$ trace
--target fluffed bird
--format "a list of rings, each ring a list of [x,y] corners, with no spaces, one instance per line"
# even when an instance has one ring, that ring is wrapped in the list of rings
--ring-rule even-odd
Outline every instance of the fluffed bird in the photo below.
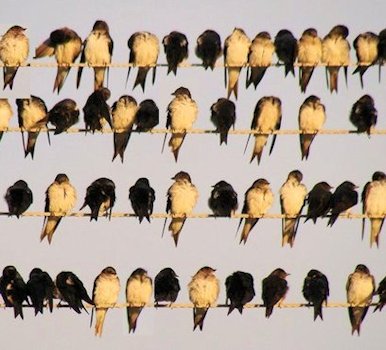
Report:
[[[175,302],[178,296],[180,290],[180,286],[177,274],[175,272],[172,268],[167,267],[161,270],[156,276],[154,280],[154,299],[157,306],[161,302],[169,302],[170,305]]]
[[[274,41],[275,49],[276,54],[278,58],[278,60],[283,62],[285,67],[285,75],[286,77],[290,71],[294,77],[295,74],[294,64],[297,58],[298,50],[297,40],[294,36],[290,31],[286,29],[281,29],[277,34]]]
[[[168,66],[168,70],[167,74],[173,72],[175,76],[177,73],[177,67],[184,61],[188,58],[188,42],[187,38],[184,34],[177,31],[173,31],[166,35],[163,39],[162,43],[164,47],[164,51],[165,53]]]
[[[375,313],[377,310],[382,311],[383,308],[386,303],[386,277],[384,278],[383,278],[379,284],[377,289],[374,294],[379,296],[379,300],[377,305],[374,310]]]
[[[48,122],[55,126],[55,130],[54,134],[56,135],[64,132],[68,130],[68,129],[79,121],[79,110],[75,101],[71,99],[65,99],[55,104],[53,108],[48,112]]]
[[[46,302],[47,304],[51,313],[52,313],[53,309],[53,302],[55,289],[55,285],[52,279],[47,272],[43,271],[39,268],[33,268],[30,273],[28,282],[26,283],[27,292],[35,311],[35,317],[39,312],[43,315],[43,309]]]
[[[384,30],[381,30],[378,36],[379,41],[378,43],[377,50],[378,54],[379,74],[379,83],[381,80],[381,69],[382,65],[386,62],[386,29],[382,29]]]
[[[375,107],[373,98],[369,95],[364,95],[356,101],[353,106],[350,113],[350,120],[355,127],[357,128],[357,132],[360,133],[366,132],[370,136],[371,131],[375,126],[377,122],[377,117],[378,115],[377,110]]]
[[[238,207],[238,201],[237,194],[233,188],[232,185],[223,180],[216,183],[212,188],[211,195],[208,201],[209,208],[212,210],[215,217],[230,217],[234,214]]]
[[[231,275],[227,277],[225,282],[226,292],[226,299],[230,301],[230,303],[227,316],[235,309],[237,309],[241,315],[243,310],[244,305],[251,301],[255,295],[254,284],[253,276],[249,273],[240,271],[236,271]]]
[[[33,196],[32,192],[27,183],[23,180],[17,180],[13,185],[8,188],[4,197],[7,203],[9,215],[16,215],[18,219],[28,208],[29,208],[33,201]]]
[[[315,224],[318,217],[325,217],[330,209],[330,203],[332,195],[331,191],[332,187],[326,182],[324,181],[316,184],[308,194],[307,200],[308,206],[305,222],[311,219]]]
[[[106,121],[112,129],[113,128],[111,119],[110,114],[110,108],[106,101],[109,99],[111,94],[109,88],[102,88],[95,91],[89,96],[83,109],[84,115],[84,120],[86,128],[86,132],[90,130],[94,133],[96,129],[97,130],[101,131]]]
[[[221,42],[221,38],[219,34],[212,30],[205,30],[197,39],[197,45],[195,51],[197,57],[201,59],[205,70],[210,67],[212,71],[215,67],[217,59],[221,56],[222,52]]]
[[[273,311],[274,306],[277,305],[281,308],[281,305],[284,300],[289,288],[287,283],[286,278],[289,274],[282,269],[278,268],[273,271],[270,275],[263,279],[262,284],[262,299],[266,310],[265,314],[266,318],[270,317]]]
[[[220,133],[220,145],[223,143],[227,144],[228,135],[229,129],[235,125],[236,119],[236,107],[234,103],[228,99],[224,98],[219,98],[216,103],[212,104],[211,109],[211,122],[216,126],[216,131]]]
[[[146,99],[141,102],[138,107],[136,115],[136,122],[135,120],[136,127],[136,131],[140,132],[144,131],[148,131],[150,130],[159,124],[159,109],[156,104],[152,99]]]
[[[153,212],[153,206],[155,199],[155,193],[154,189],[150,185],[148,178],[139,178],[134,185],[130,187],[129,192],[129,199],[134,212],[138,217],[140,224],[145,217],[149,223],[150,221],[150,216]]]
[[[11,106],[7,98],[0,98],[0,141],[1,141],[4,131],[4,130],[8,128],[9,124],[9,122],[13,114],[13,111]]]

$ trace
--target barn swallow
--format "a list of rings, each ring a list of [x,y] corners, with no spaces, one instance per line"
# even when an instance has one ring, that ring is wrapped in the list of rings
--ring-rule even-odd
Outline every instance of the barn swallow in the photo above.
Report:
[[[163,268],[156,276],[154,282],[154,299],[157,306],[160,302],[169,302],[171,306],[171,304],[175,302],[178,296],[180,290],[180,286],[179,282],[178,277],[174,270],[170,268]]]
[[[175,181],[172,186],[168,189],[167,196],[167,201],[166,212],[172,216],[168,229],[171,233],[176,247],[177,247],[179,236],[186,220],[187,215],[191,214],[197,202],[199,194],[197,188],[191,181],[190,175],[184,171],[180,171],[171,179]],[[172,217],[177,216],[179,217]],[[166,218],[165,223],[166,225]]]
[[[66,131],[75,124],[79,121],[79,110],[75,101],[71,99],[65,99],[55,104],[53,108],[48,112],[48,122],[55,126],[55,130],[54,134],[56,135]]]
[[[299,223],[301,213],[304,206],[307,194],[307,187],[302,183],[303,175],[299,170],[294,170],[289,173],[286,182],[280,187],[280,198],[282,215],[283,213],[286,217],[282,221],[282,246],[289,244],[292,248],[293,246]]]
[[[106,22],[101,20],[97,20],[94,25],[91,32],[84,42],[80,63],[83,64],[85,63],[94,67],[94,90],[103,89],[105,72],[107,68],[107,78],[108,78],[109,67],[105,67],[110,64],[113,50],[113,41],[109,33],[109,28]],[[83,68],[81,65],[78,70],[77,79],[77,88],[79,88]]]
[[[93,301],[89,296],[82,282],[74,273],[67,271],[63,271],[58,274],[55,282],[57,289],[60,294],[60,299],[68,303],[69,307],[75,311],[76,313],[80,314],[83,308],[87,313],[87,311],[82,302],[82,300],[91,305],[95,305]]]
[[[329,295],[329,285],[327,277],[322,273],[318,270],[312,269],[308,273],[305,279],[304,278],[303,290],[302,290],[304,298],[308,301],[310,305],[313,305],[314,309],[314,322],[318,316],[323,320],[322,307],[323,303],[327,304],[327,299]]]
[[[26,158],[30,153],[33,160],[34,155],[35,145],[41,128],[46,127],[48,119],[47,108],[44,102],[41,98],[31,95],[31,98],[16,99],[16,103],[18,108],[18,118],[19,126],[22,131],[22,136],[24,152]],[[28,131],[28,138],[27,145],[25,145],[23,131]]]
[[[274,41],[275,49],[278,59],[278,60],[283,62],[285,67],[285,75],[286,77],[290,71],[294,77],[295,75],[294,64],[296,60],[298,52],[297,40],[290,31],[286,29],[281,29],[277,34]]]
[[[363,89],[363,76],[366,71],[369,67],[377,62],[378,58],[378,50],[379,38],[375,33],[371,32],[366,32],[358,35],[354,41],[353,45],[356,51],[357,61],[358,59],[358,67],[354,70],[353,74],[359,73],[360,77],[361,86]]]
[[[150,221],[150,216],[153,212],[153,206],[155,199],[155,193],[154,189],[150,185],[148,178],[139,178],[133,186],[129,190],[129,199],[134,212],[138,217],[140,224],[145,217],[149,223]]]
[[[152,279],[148,276],[147,271],[141,268],[137,268],[130,276],[127,281],[126,288],[126,298],[128,306],[127,309],[127,313],[129,328],[129,332],[135,332],[137,324],[137,320],[143,308],[150,300],[152,293]]]
[[[355,127],[357,128],[357,132],[360,133],[366,132],[370,136],[371,131],[375,126],[377,122],[377,110],[375,107],[373,98],[369,95],[364,95],[354,103],[350,113],[350,120]]]
[[[26,182],[22,180],[17,180],[13,185],[8,188],[4,198],[7,202],[9,215],[16,215],[18,219],[28,208],[29,208],[33,201],[33,195],[31,190]]]
[[[207,70],[209,66],[212,71],[215,67],[217,59],[221,56],[222,52],[221,41],[220,35],[216,32],[212,30],[205,30],[197,39],[197,45],[195,51],[197,57],[201,59],[205,70]]]
[[[136,113],[138,108],[136,100],[131,96],[123,95],[113,104],[111,112],[112,116],[112,126],[114,130],[114,153],[112,161],[119,155],[123,164],[124,158],[124,153],[130,138],[132,129],[135,122],[136,117]]]
[[[375,293],[373,294],[378,295],[379,295],[379,301],[377,305],[374,310],[375,313],[377,310],[382,311],[383,308],[386,303],[386,276],[379,284],[379,285]]]
[[[191,97],[190,91],[187,88],[181,87],[171,94],[175,96],[169,104],[167,109],[168,113],[167,117],[166,128],[171,130],[173,132],[169,141],[169,145],[171,148],[177,163],[179,151],[186,136],[186,131],[192,128],[194,122],[196,121],[198,113],[198,107],[196,102]],[[165,134],[164,145],[166,138],[167,134]]]
[[[372,177],[372,181],[367,183],[364,188],[362,192],[361,198],[363,205],[363,214],[368,215],[371,224],[370,241],[370,248],[375,242],[378,248],[379,244],[379,237],[386,215],[386,174],[382,172],[376,171]],[[362,238],[364,234],[365,219],[363,219],[362,224]],[[371,218],[373,216],[376,218]]]
[[[210,267],[206,266],[198,270],[196,274],[192,278],[188,285],[189,298],[192,303],[194,307],[193,310],[194,324],[193,331],[198,327],[202,332],[205,317],[209,308],[210,307],[215,305],[219,295],[220,287],[219,281],[216,277],[214,273],[216,270]]]
[[[259,165],[264,147],[266,144],[270,133],[280,129],[282,116],[281,105],[281,101],[279,98],[272,96],[265,96],[258,101],[255,108],[253,118],[250,129],[262,132],[264,134],[255,134],[255,144],[250,162],[252,162],[256,156]],[[277,137],[274,133],[269,153],[271,155]],[[248,137],[245,149],[246,150],[251,134]]]
[[[314,95],[311,95],[305,99],[299,110],[299,114],[298,118],[299,128],[302,133],[299,134],[302,159],[308,159],[311,144],[314,139],[316,135],[322,128],[326,120],[325,106],[321,103],[320,98]]]
[[[348,210],[352,207],[357,204],[358,200],[358,192],[354,189],[358,188],[353,183],[349,181],[345,181],[337,187],[333,194],[332,194],[330,202],[331,216],[329,220],[327,225],[332,227],[335,222],[340,214]]]
[[[311,218],[315,225],[318,217],[326,216],[330,208],[330,203],[332,194],[331,191],[332,187],[326,182],[318,182],[312,189],[308,194],[307,201],[308,205],[308,209],[305,221],[304,222],[308,221]]]
[[[4,90],[8,85],[12,91],[14,78],[15,78],[19,66],[25,63],[28,57],[29,51],[29,40],[24,33],[26,29],[20,26],[16,25],[9,28],[5,34],[1,37],[0,42],[0,59],[5,66],[3,67],[4,85]]]
[[[248,61],[249,48],[251,44],[251,41],[242,28],[234,28],[232,34],[227,37],[224,43],[225,86],[228,78],[227,98],[229,98],[232,92],[233,92],[237,101],[238,93],[238,80],[242,67],[246,65]],[[228,77],[226,76],[228,71]]]
[[[362,264],[356,265],[356,267],[354,272],[349,275],[346,286],[347,296],[347,301],[350,305],[348,309],[350,320],[352,327],[352,334],[354,334],[356,330],[359,337],[360,333],[360,327],[366,315],[374,293],[376,288],[374,276],[370,274],[369,268]]]
[[[322,41],[317,32],[316,28],[307,28],[303,33],[301,37],[298,42],[298,63],[300,64],[299,71],[299,84],[301,88],[301,92],[306,92],[306,90],[312,75],[315,67],[321,62],[322,58]]]
[[[14,307],[14,316],[16,319],[19,314],[22,319],[24,318],[23,314],[22,305],[23,301],[27,301],[27,288],[25,283],[23,279],[19,273],[14,266],[6,266],[3,270],[2,276],[0,278],[0,293],[4,301],[6,307]]]
[[[55,56],[58,66],[53,91],[57,90],[58,94],[62,88],[71,68],[70,64],[73,64],[80,54],[82,46],[82,40],[76,32],[66,27],[64,27],[51,32],[50,37],[37,47],[35,51],[35,58],[41,58],[47,56]]]
[[[182,33],[175,31],[173,31],[167,35],[163,39],[162,44],[163,44],[167,62],[168,66],[168,70],[167,75],[172,71],[176,76],[178,65],[188,58],[188,41],[186,36]]]
[[[46,301],[47,303],[51,314],[53,310],[53,301],[54,297],[55,285],[53,281],[47,272],[43,271],[39,268],[33,268],[30,273],[28,281],[26,285],[28,295],[30,298],[35,311],[35,317],[39,312],[43,315],[43,308]]]
[[[269,33],[264,31],[256,35],[251,44],[249,49],[248,60],[249,68],[248,66],[247,74],[246,89],[253,83],[255,89],[262,79],[263,78],[268,67],[272,66],[272,58],[275,51],[275,47],[273,42]]]
[[[219,216],[220,217],[230,217],[234,214],[238,207],[238,201],[237,194],[234,190],[231,184],[224,181],[219,181],[214,185],[212,190],[211,195],[208,201],[208,204],[213,213],[215,217]]]
[[[99,178],[93,182],[87,187],[84,203],[80,209],[81,210],[88,205],[91,211],[90,221],[94,220],[97,221],[98,219],[98,215],[104,215],[110,219],[111,218],[112,208],[114,205],[116,197],[115,194],[115,185],[113,181],[107,178]]]
[[[379,41],[378,42],[377,52],[378,52],[379,74],[379,83],[381,80],[381,69],[382,65],[386,62],[386,29],[384,29],[379,33],[378,37]]]
[[[216,131],[220,133],[220,145],[223,143],[227,144],[228,133],[230,128],[235,125],[236,117],[236,107],[234,103],[228,99],[224,98],[219,98],[216,103],[211,106],[211,120],[216,127]]]
[[[44,226],[40,236],[41,242],[46,236],[50,245],[54,233],[63,217],[69,214],[74,207],[77,199],[76,189],[70,182],[66,174],[58,174],[52,184],[46,189],[45,212],[49,212],[50,216],[45,216],[43,226]]]
[[[251,301],[255,295],[254,284],[253,276],[249,273],[238,271],[227,277],[225,282],[226,290],[226,299],[230,300],[230,304],[227,316],[235,309],[237,309],[241,315],[243,310],[244,305]]]
[[[270,275],[263,279],[262,284],[262,297],[264,305],[266,308],[265,317],[269,318],[273,311],[274,306],[277,305],[280,307],[285,298],[287,292],[289,288],[287,283],[286,278],[289,274],[282,269],[278,268],[273,271]]]
[[[9,102],[8,99],[4,98],[0,98],[0,141],[1,141],[3,134],[4,130],[8,129],[9,123],[9,122],[13,114],[13,111]]]
[[[159,41],[156,35],[145,31],[132,34],[128,41],[128,45],[130,52],[129,63],[133,65],[134,67],[138,66],[138,71],[136,79],[134,84],[133,89],[138,85],[142,86],[143,93],[145,89],[146,78],[148,71],[153,67],[153,72],[152,83],[154,84],[155,79],[156,75],[156,66],[158,58],[159,52]],[[131,67],[129,67],[128,71],[127,80],[130,73]]]
[[[329,33],[323,38],[322,43],[322,61],[326,66],[326,74],[329,73],[329,80],[327,79],[331,94],[334,91],[338,92],[338,76],[339,70],[343,65],[345,76],[346,84],[347,86],[347,76],[348,66],[350,63],[350,44],[346,39],[349,34],[349,31],[347,27],[343,25],[337,25],[331,29]]]
[[[136,131],[140,132],[144,131],[148,131],[150,130],[159,124],[159,109],[154,101],[150,99],[146,99],[141,102],[138,107],[135,120],[136,127]]]
[[[113,127],[110,115],[110,108],[106,101],[109,99],[111,94],[109,89],[105,88],[100,89],[95,91],[89,96],[83,109],[84,115],[84,120],[86,128],[86,132],[90,130],[94,133],[96,129],[97,130],[101,131],[106,121],[112,129]]]
[[[101,272],[96,278],[94,282],[93,295],[93,303],[95,306],[96,319],[95,328],[95,336],[102,336],[104,321],[109,307],[113,307],[117,302],[120,289],[120,281],[117,275],[116,270],[112,267],[105,267]]]
[[[245,244],[248,238],[249,234],[259,220],[259,216],[262,216],[266,214],[272,205],[274,196],[272,191],[267,180],[262,178],[255,181],[250,188],[246,191],[245,196],[244,205],[242,210],[242,214],[246,214],[250,217],[245,218],[245,223],[241,234],[240,245],[242,242]],[[238,230],[243,220],[244,219],[240,219]]]

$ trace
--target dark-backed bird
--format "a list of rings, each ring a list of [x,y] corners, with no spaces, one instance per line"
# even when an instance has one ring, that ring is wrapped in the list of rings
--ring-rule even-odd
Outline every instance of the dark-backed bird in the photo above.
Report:
[[[228,312],[228,316],[234,309],[237,309],[241,315],[243,310],[244,305],[251,301],[255,295],[254,284],[253,276],[249,273],[240,271],[236,271],[231,275],[227,277],[225,282],[226,292],[226,299],[230,301]]]
[[[262,299],[266,310],[265,314],[266,318],[270,317],[273,311],[274,306],[277,305],[280,307],[285,298],[289,288],[287,283],[286,278],[289,274],[282,269],[277,267],[270,275],[263,279],[262,284]]]
[[[53,310],[53,302],[55,290],[55,285],[52,279],[47,272],[43,271],[39,268],[33,268],[30,273],[28,282],[26,283],[27,292],[35,311],[35,317],[39,312],[43,315],[43,309],[46,304],[49,308],[50,312],[54,311]]]
[[[305,222],[311,219],[315,224],[318,217],[325,217],[330,209],[330,203],[332,194],[331,191],[332,187],[326,182],[324,181],[316,184],[308,194],[307,200],[308,206]]]
[[[83,109],[85,126],[86,126],[86,132],[91,130],[93,133],[97,130],[101,131],[106,123],[107,122],[111,128],[113,128],[111,119],[110,114],[110,108],[106,101],[109,99],[111,94],[109,88],[102,88],[95,91],[89,96]]]
[[[369,136],[375,126],[377,122],[377,114],[378,116],[377,110],[375,107],[373,98],[369,95],[364,95],[356,101],[353,106],[350,113],[350,120],[353,125],[357,128],[357,132],[360,133],[366,132]]]
[[[188,58],[188,42],[187,38],[184,34],[177,31],[173,31],[166,35],[163,39],[162,43],[164,47],[164,51],[165,53],[168,66],[168,70],[167,74],[173,72],[175,76],[177,73],[177,67]]]
[[[383,65],[386,61],[386,29],[382,29],[384,30],[381,30],[378,36],[379,41],[378,42],[377,50],[378,54],[379,74],[379,83],[381,80],[381,69]]]
[[[157,306],[161,302],[168,302],[170,305],[175,302],[178,296],[180,290],[180,286],[177,274],[175,272],[172,268],[167,267],[161,270],[156,276],[154,280],[154,299]]]
[[[1,140],[5,129],[6,130],[9,126],[9,122],[13,114],[13,111],[11,106],[7,98],[0,98],[0,142]]]
[[[65,99],[55,104],[53,108],[48,112],[48,122],[55,126],[55,130],[54,134],[56,135],[66,131],[75,124],[79,121],[79,110],[75,101],[71,99]]]
[[[237,194],[233,188],[231,184],[230,184],[225,181],[221,180],[215,184],[212,188],[211,195],[208,201],[209,208],[212,210],[215,217],[231,217],[236,211],[238,207],[238,201]]]
[[[290,31],[286,29],[281,29],[277,34],[274,40],[275,50],[277,56],[279,61],[283,62],[285,69],[285,75],[286,77],[290,71],[294,77],[295,74],[294,64],[296,60],[298,52],[297,40],[294,36]]]
[[[384,278],[383,278],[379,284],[377,289],[374,294],[379,296],[379,300],[377,305],[374,310],[375,313],[377,310],[382,311],[383,308],[386,303],[386,277]]]
[[[212,71],[215,67],[217,60],[221,55],[222,53],[221,40],[220,35],[216,32],[212,30],[205,30],[197,39],[197,45],[195,51],[197,57],[201,59],[205,70],[210,67]]]
[[[216,128],[216,132],[220,132],[220,145],[223,143],[227,144],[228,135],[229,129],[235,125],[236,119],[236,107],[234,103],[228,99],[224,98],[219,98],[216,103],[211,106],[211,120],[213,124],[214,124]]]
[[[150,221],[150,216],[153,212],[153,206],[155,199],[155,193],[154,189],[150,185],[148,178],[139,178],[133,186],[129,190],[129,199],[134,212],[138,217],[140,224],[145,217],[149,223]]]
[[[33,196],[32,192],[27,183],[23,180],[17,180],[13,185],[8,188],[4,197],[7,203],[9,215],[16,215],[18,219],[28,208],[29,208],[33,201]]]
[[[144,132],[148,131],[152,129],[159,124],[159,109],[155,102],[151,99],[146,99],[141,102],[138,106],[135,120],[136,127],[136,131],[140,132]]]

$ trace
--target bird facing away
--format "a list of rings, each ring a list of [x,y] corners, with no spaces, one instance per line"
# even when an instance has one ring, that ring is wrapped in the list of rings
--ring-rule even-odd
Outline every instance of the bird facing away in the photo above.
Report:
[[[140,224],[145,217],[147,221],[150,222],[150,216],[153,212],[153,206],[155,199],[155,193],[154,189],[150,185],[148,178],[139,178],[134,185],[130,187],[129,192],[129,199],[134,212],[138,217]]]
[[[377,305],[374,310],[375,313],[377,310],[382,311],[383,308],[386,303],[386,277],[382,279],[375,293],[374,294],[379,296],[379,301]]]
[[[136,127],[136,131],[140,132],[144,131],[148,131],[150,130],[159,124],[159,109],[154,101],[150,99],[146,99],[141,102],[138,107],[135,120]]]
[[[283,62],[285,67],[285,75],[286,77],[290,71],[294,77],[295,75],[294,64],[296,60],[298,53],[298,47],[297,40],[290,31],[286,29],[281,29],[277,34],[274,41],[275,49],[278,60]]]
[[[219,280],[217,278],[214,273],[216,270],[210,267],[206,266],[198,270],[196,274],[192,278],[188,285],[189,297],[190,300],[193,304],[193,316],[194,324],[193,331],[198,327],[202,331],[204,323],[204,320],[209,308],[215,305],[219,296],[220,286]]]
[[[228,134],[230,128],[235,126],[236,118],[236,107],[234,103],[228,99],[224,98],[219,98],[216,103],[211,106],[211,120],[213,124],[214,124],[216,128],[216,132],[220,133],[220,145],[223,143],[227,144]]]
[[[215,217],[231,217],[236,211],[238,207],[238,201],[237,194],[234,190],[231,184],[230,184],[225,181],[221,180],[213,186],[212,185],[213,191],[212,189],[211,195],[208,201],[209,208],[212,210]]]
[[[245,272],[237,271],[231,275],[227,277],[225,282],[226,292],[226,299],[230,301],[229,309],[227,315],[229,315],[234,309],[238,310],[241,315],[243,310],[244,305],[251,301],[255,295],[254,284],[253,276],[249,273]]]
[[[52,314],[53,309],[53,302],[55,289],[55,285],[53,281],[47,272],[43,271],[39,268],[33,268],[30,273],[28,281],[26,285],[28,295],[34,308],[35,312],[35,316],[39,313],[43,314],[43,309],[46,302]]]
[[[112,129],[113,128],[110,115],[110,108],[106,101],[109,99],[111,94],[109,89],[105,88],[100,89],[95,91],[89,96],[83,109],[84,115],[84,120],[86,128],[86,132],[90,130],[94,133],[96,129],[97,130],[101,131],[106,121]]]
[[[280,307],[285,298],[287,292],[289,288],[287,283],[286,278],[289,274],[282,269],[277,267],[270,275],[263,279],[262,284],[262,299],[266,310],[265,314],[266,318],[269,318],[273,311],[274,306],[277,305]]]
[[[4,130],[8,128],[9,124],[9,122],[13,114],[13,111],[8,99],[4,98],[0,98],[0,141],[1,141],[4,131]]]
[[[209,66],[212,71],[215,67],[217,59],[221,56],[222,52],[221,41],[220,35],[216,32],[212,30],[205,30],[197,39],[197,45],[195,51],[197,57],[201,59],[205,70],[207,70]]]
[[[377,110],[375,107],[373,98],[369,95],[364,95],[354,103],[350,113],[350,120],[355,127],[357,128],[357,132],[360,133],[366,132],[370,136],[371,131],[375,126],[377,122]]]
[[[77,198],[76,188],[71,184],[66,174],[58,174],[52,184],[46,189],[45,212],[49,212],[50,216],[44,218],[43,229],[40,236],[40,240],[41,242],[46,236],[50,245],[51,243],[54,233],[63,217],[69,214],[75,206]]]
[[[29,208],[33,201],[33,196],[32,192],[27,183],[23,180],[17,180],[13,185],[8,188],[4,197],[7,203],[8,207],[9,216],[16,215],[18,219],[25,211]]]
[[[68,130],[68,129],[79,121],[79,110],[75,101],[71,99],[65,99],[55,104],[53,108],[48,112],[48,122],[55,126],[55,130],[54,134],[56,135],[64,132]]]
[[[307,199],[308,204],[308,208],[306,217],[305,222],[311,218],[315,225],[318,217],[325,217],[330,209],[330,203],[332,194],[331,191],[332,187],[326,182],[324,181],[316,184],[309,193]]]
[[[179,282],[178,277],[174,270],[168,267],[161,270],[156,276],[154,280],[154,299],[157,306],[161,302],[169,302],[170,305],[175,302],[178,296],[180,290],[180,286]]]
[[[188,41],[186,36],[182,33],[175,31],[173,31],[166,35],[163,39],[162,43],[164,47],[164,51],[165,53],[168,66],[168,70],[167,74],[173,72],[175,76],[177,73],[177,67],[188,58]]]
[[[382,29],[384,30],[381,30],[378,36],[379,41],[378,42],[377,50],[378,54],[379,72],[379,83],[381,80],[381,70],[382,66],[386,61],[386,29]]]

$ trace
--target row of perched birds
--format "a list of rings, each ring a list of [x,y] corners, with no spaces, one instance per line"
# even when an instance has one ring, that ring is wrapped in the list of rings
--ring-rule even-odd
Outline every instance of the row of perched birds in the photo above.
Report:
[[[42,313],[45,305],[53,312],[53,298],[67,302],[69,307],[79,314],[83,309],[87,311],[82,301],[92,305],[96,315],[95,330],[95,336],[101,336],[104,322],[108,309],[117,306],[120,289],[120,281],[116,271],[113,267],[105,267],[95,279],[91,298],[82,282],[73,272],[65,271],[59,273],[54,283],[48,273],[38,268],[32,269],[26,284],[14,266],[6,266],[0,279],[0,291],[6,307],[14,307],[14,317],[20,316],[23,320],[23,301],[34,307],[35,315]],[[353,333],[360,334],[360,328],[375,294],[380,296],[374,311],[381,311],[386,302],[386,276],[379,284],[377,290],[374,277],[365,265],[359,264],[349,276],[346,285],[348,309]],[[193,305],[194,323],[193,331],[197,328],[203,330],[204,320],[209,308],[217,305],[220,289],[220,280],[214,275],[215,269],[206,266],[199,269],[187,286],[190,301]],[[129,277],[126,284],[126,303],[129,332],[135,332],[138,318],[143,308],[150,303],[153,292],[153,282],[144,268],[136,268]],[[236,308],[241,315],[245,305],[253,300],[255,293],[253,276],[248,272],[237,271],[227,277],[225,281],[226,295],[226,304],[229,305],[228,315]],[[289,289],[286,278],[289,274],[281,268],[277,268],[262,281],[262,299],[266,318],[270,317],[276,305],[280,307],[284,300]],[[304,280],[302,292],[309,305],[314,307],[314,322],[319,316],[323,321],[322,306],[327,303],[329,295],[329,283],[327,277],[320,271],[313,269],[308,272]],[[154,277],[154,302],[156,307],[167,304],[171,305],[176,301],[181,288],[176,272],[172,268],[168,267],[163,269]]]
[[[225,76],[225,83],[228,78],[228,99],[233,91],[236,99],[238,94],[238,80],[241,68],[248,65],[246,88],[253,84],[255,89],[262,79],[268,67],[273,64],[273,55],[276,51],[277,59],[284,64],[286,77],[289,72],[295,75],[294,67],[296,60],[299,65],[299,82],[302,92],[305,92],[315,66],[321,64],[325,65],[329,75],[328,84],[331,92],[338,90],[338,75],[340,67],[344,67],[347,82],[347,67],[350,63],[350,44],[348,40],[349,30],[345,25],[336,25],[322,40],[318,35],[317,30],[313,28],[306,29],[298,41],[288,29],[280,30],[273,41],[267,31],[260,32],[252,41],[241,28],[237,28],[225,39],[223,49],[219,33],[212,30],[206,30],[197,38],[196,55],[200,58],[205,69],[209,67],[213,70],[219,57],[224,54]],[[47,39],[36,48],[34,58],[38,58],[55,55],[58,67],[53,90],[59,93],[73,64],[80,54],[80,62],[94,67],[94,89],[101,89],[104,85],[105,72],[111,63],[113,50],[113,43],[107,23],[97,19],[90,34],[83,43],[76,31],[66,27],[54,30]],[[158,38],[152,33],[144,31],[135,33],[127,40],[130,52],[129,63],[138,68],[138,72],[133,88],[139,85],[145,90],[146,77],[149,70],[153,67],[153,84],[156,76],[156,68],[160,47]],[[0,59],[4,65],[4,89],[8,86],[12,89],[13,83],[18,67],[26,63],[29,52],[29,39],[24,33],[26,29],[16,25],[7,30],[0,40]],[[381,66],[386,60],[386,28],[378,34],[370,32],[359,34],[353,42],[358,62],[358,66],[353,73],[359,73],[362,86],[364,74],[369,67],[377,63]],[[188,39],[182,32],[173,31],[162,39],[168,67],[168,75],[171,71],[176,75],[178,66],[188,59]],[[79,88],[83,66],[79,66],[76,84]]]
[[[159,110],[155,102],[149,99],[143,100],[139,105],[132,96],[122,95],[111,107],[106,103],[110,96],[110,89],[102,88],[93,92],[88,98],[83,110],[85,126],[85,132],[102,131],[107,122],[113,131],[114,149],[112,161],[119,155],[122,162],[132,131],[143,132],[149,131],[159,124]],[[75,101],[71,99],[65,99],[55,104],[49,112],[42,98],[34,96],[27,98],[16,99],[19,126],[22,131],[28,131],[27,143],[23,138],[23,145],[25,156],[29,154],[33,157],[39,131],[51,124],[55,127],[54,135],[65,132],[79,121],[79,110]],[[181,87],[172,93],[173,97],[167,108],[167,115],[166,128],[172,132],[169,144],[176,160],[188,130],[192,129],[198,115],[198,105],[192,98],[190,91],[186,87]],[[250,129],[264,134],[254,134],[255,142],[250,163],[256,158],[259,165],[263,151],[270,134],[280,129],[282,117],[282,103],[278,97],[270,96],[265,96],[259,99],[254,110]],[[324,126],[326,119],[325,107],[317,96],[311,95],[305,99],[299,109],[298,121],[300,133],[301,159],[308,159],[311,144],[316,135]],[[369,136],[376,126],[378,114],[373,98],[368,95],[364,95],[353,104],[348,118],[356,128],[358,133],[366,132]],[[236,125],[236,105],[230,99],[220,98],[210,108],[211,120],[216,128],[215,131],[220,134],[220,144],[227,143],[229,130]],[[7,99],[0,99],[0,130],[6,130],[13,114],[12,107]],[[273,149],[277,135],[274,134],[270,150],[270,155]],[[4,131],[0,131],[1,140]],[[167,135],[165,133],[164,147]]]
[[[282,215],[286,216],[282,221],[282,245],[288,244],[293,246],[303,209],[307,202],[308,206],[305,222],[311,219],[315,224],[318,218],[329,216],[328,226],[333,226],[340,214],[347,211],[358,203],[357,186],[348,180],[337,186],[332,194],[332,187],[326,182],[318,182],[309,193],[302,181],[304,175],[298,170],[293,170],[288,175],[287,179],[279,190]],[[191,215],[198,201],[199,193],[189,174],[181,170],[172,178],[174,182],[167,191],[166,212],[171,214],[172,218],[168,228],[177,247],[179,237],[187,217]],[[77,198],[76,190],[65,174],[58,174],[52,184],[46,189],[45,212],[50,214],[44,218],[44,225],[41,236],[42,241],[46,236],[50,244],[55,230],[64,216],[69,215],[75,206]],[[364,186],[361,196],[363,214],[369,216],[371,225],[370,246],[374,244],[379,245],[379,237],[386,214],[386,174],[380,171],[376,171],[369,182]],[[264,177],[255,181],[245,193],[244,204],[241,213],[248,216],[241,219],[239,225],[244,221],[240,242],[245,244],[250,233],[260,218],[267,214],[273,203],[274,195],[269,182]],[[114,182],[107,178],[99,178],[88,186],[83,204],[80,211],[88,205],[91,211],[90,220],[97,220],[99,215],[105,215],[110,217],[116,198]],[[238,196],[231,184],[222,180],[214,185],[207,204],[215,217],[232,217],[238,208]],[[132,208],[140,223],[145,217],[149,223],[153,211],[153,207],[156,195],[147,178],[139,178],[129,190],[129,198]],[[32,202],[33,198],[32,192],[25,181],[20,180],[7,189],[5,197],[10,215],[20,216],[28,209]],[[365,220],[363,218],[362,233],[363,238]]]

